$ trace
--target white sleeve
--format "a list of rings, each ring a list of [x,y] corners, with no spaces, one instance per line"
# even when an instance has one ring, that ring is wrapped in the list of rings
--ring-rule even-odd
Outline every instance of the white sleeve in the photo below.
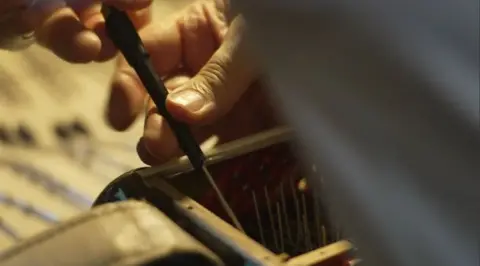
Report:
[[[245,15],[248,27],[249,39],[257,50],[272,83],[272,95],[297,133],[304,156],[322,168],[328,192],[327,199],[336,218],[353,238],[368,265],[389,266],[478,266],[479,199],[480,183],[479,82],[479,0],[353,1],[331,0],[316,1],[298,0],[237,0],[231,4]]]

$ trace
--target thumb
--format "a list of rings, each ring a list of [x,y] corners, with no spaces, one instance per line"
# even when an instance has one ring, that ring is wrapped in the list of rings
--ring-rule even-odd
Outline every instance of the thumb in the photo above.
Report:
[[[244,39],[245,25],[243,18],[239,16],[232,21],[232,22],[222,44],[205,65],[198,73],[198,74],[168,96],[166,104],[169,111],[176,119],[191,124],[206,124],[211,123],[228,112],[235,104],[258,76],[258,70],[249,53],[250,52]]]

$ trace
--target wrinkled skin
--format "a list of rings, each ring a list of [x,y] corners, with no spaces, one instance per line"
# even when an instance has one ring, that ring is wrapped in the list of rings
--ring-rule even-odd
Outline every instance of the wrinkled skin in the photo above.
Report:
[[[121,0],[107,0],[101,1],[89,0],[3,0],[0,3],[0,40],[27,33],[34,32],[38,43],[51,51],[64,60],[75,63],[85,63],[93,61],[105,61],[115,56],[115,49],[105,36],[103,18],[100,13],[101,3],[107,3],[128,11],[138,27],[148,24],[150,20],[149,6],[153,0],[139,0],[135,1]]]
[[[163,21],[151,22],[150,7],[152,0],[103,0],[103,3],[111,4],[128,12],[137,27],[146,47],[151,54],[153,63],[158,73],[164,78],[167,88],[172,92],[167,100],[167,107],[174,117],[191,125],[196,137],[200,142],[213,135],[218,136],[221,143],[270,128],[277,124],[259,79],[260,74],[242,38],[244,26],[241,17],[228,14],[228,0],[197,0]],[[20,9],[31,0],[2,0],[0,4],[0,17],[14,10],[21,10],[6,23],[0,21],[0,42],[2,37],[34,32],[38,43],[66,61],[74,63],[102,62],[111,59],[117,55],[117,51],[105,35],[104,20],[100,12],[101,1],[87,0],[37,0],[35,5],[27,9]],[[151,165],[158,164],[182,154],[170,129],[157,112],[134,71],[128,66],[122,57],[118,57],[116,70],[111,83],[111,94],[107,109],[107,119],[113,128],[120,131],[127,129],[141,113],[146,112],[145,129],[138,145],[139,155],[144,162]],[[8,24],[15,27],[1,27]]]
[[[219,136],[220,144],[273,127],[277,122],[263,88],[262,83],[258,82],[259,73],[248,54],[242,47],[242,21],[236,17],[231,25],[226,17],[227,7],[223,1],[197,1],[165,21],[147,26],[140,32],[147,48],[151,53],[153,62],[158,73],[166,79],[166,86],[172,93],[167,101],[167,107],[174,117],[191,125],[198,140],[202,141],[213,135]],[[132,69],[128,67],[124,60],[120,59],[116,73],[112,83],[112,94],[109,105],[108,117],[113,127],[119,130],[126,129],[143,110],[146,96],[143,87]],[[182,154],[171,130],[149,100],[146,111],[145,130],[138,146],[139,155],[144,162],[151,165],[158,164]]]

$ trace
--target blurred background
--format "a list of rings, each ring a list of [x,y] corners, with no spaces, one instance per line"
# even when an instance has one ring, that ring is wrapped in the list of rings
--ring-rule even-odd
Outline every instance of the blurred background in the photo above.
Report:
[[[76,215],[89,207],[97,194],[113,179],[130,169],[144,166],[136,154],[135,145],[142,132],[142,118],[128,131],[124,133],[113,132],[105,122],[104,110],[109,91],[108,86],[113,67],[112,62],[99,64],[73,65],[61,61],[39,46],[34,46],[25,51],[16,53],[0,51],[0,246],[0,252],[23,238],[27,238],[46,229],[60,221]],[[154,21],[160,21],[171,13],[187,4],[191,0],[155,0],[153,15]]]

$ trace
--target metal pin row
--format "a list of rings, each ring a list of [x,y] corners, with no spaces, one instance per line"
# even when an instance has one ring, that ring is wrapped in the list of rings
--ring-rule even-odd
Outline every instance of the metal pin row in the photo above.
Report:
[[[296,183],[298,180],[291,178],[288,183],[292,198],[287,200],[283,181],[279,186],[278,190],[280,195],[280,199],[274,203],[266,185],[263,190],[267,217],[262,217],[260,209],[261,205],[257,193],[253,190],[251,191],[252,199],[255,210],[256,225],[259,233],[259,241],[265,246],[272,245],[270,248],[276,252],[283,253],[289,251],[288,249],[293,247],[298,252],[304,253],[317,248],[328,244],[326,227],[322,221],[322,215],[318,197],[314,196],[313,201],[310,205],[307,199],[306,191],[301,180],[299,188]],[[287,202],[291,202],[294,209],[291,215],[288,210]],[[289,217],[293,215],[295,221],[292,225],[292,221]],[[313,215],[313,222],[309,219]]]

